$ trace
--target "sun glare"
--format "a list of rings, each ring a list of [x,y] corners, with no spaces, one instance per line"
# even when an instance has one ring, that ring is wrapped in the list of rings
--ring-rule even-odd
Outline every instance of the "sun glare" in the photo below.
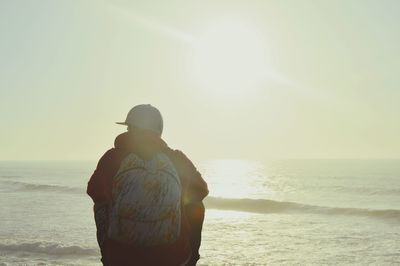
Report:
[[[266,62],[266,48],[262,37],[255,27],[242,22],[237,22],[225,21],[217,23],[206,29],[195,37],[193,44],[193,57],[192,59],[194,80],[200,89],[206,90],[207,92],[220,93],[224,95],[237,95],[241,96],[246,92],[256,89],[265,76],[268,71],[268,66]]]

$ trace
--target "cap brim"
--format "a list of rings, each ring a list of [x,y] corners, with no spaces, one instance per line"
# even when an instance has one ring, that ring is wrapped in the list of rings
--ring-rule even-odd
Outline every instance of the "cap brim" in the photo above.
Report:
[[[129,125],[125,122],[116,122],[116,124],[123,125],[127,125],[125,126]]]

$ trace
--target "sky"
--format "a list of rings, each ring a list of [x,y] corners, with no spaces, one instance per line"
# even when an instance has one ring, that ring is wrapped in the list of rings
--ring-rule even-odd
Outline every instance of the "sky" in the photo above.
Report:
[[[387,0],[350,0],[202,1],[186,1],[40,0],[36,1],[0,0],[0,160],[96,160],[113,145],[114,137],[127,129],[114,123],[124,120],[128,111],[136,104],[149,103],[159,108],[164,118],[164,138],[171,147],[180,149],[196,160],[220,158],[253,159],[257,160],[295,158],[303,159],[352,158],[400,158],[400,29],[400,2]]]

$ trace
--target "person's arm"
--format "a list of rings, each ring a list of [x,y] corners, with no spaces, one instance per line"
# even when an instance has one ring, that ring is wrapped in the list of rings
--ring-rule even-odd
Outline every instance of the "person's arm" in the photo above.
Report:
[[[186,183],[185,186],[183,198],[183,205],[185,216],[190,228],[189,237],[192,253],[192,257],[190,263],[187,265],[195,265],[197,261],[200,257],[199,250],[201,243],[201,235],[205,212],[204,205],[202,201],[209,193],[207,184],[202,177],[200,173],[193,164],[186,156],[185,154],[180,151],[174,151],[175,157],[174,163],[182,180]]]
[[[103,204],[107,204],[111,200],[112,184],[112,179],[118,170],[118,166],[115,162],[116,153],[115,149],[110,149],[102,156],[97,165],[97,166],[88,183],[87,189],[87,193],[92,199],[95,204],[99,206]]]
[[[204,205],[202,201],[208,194],[208,189],[207,184],[201,176],[197,170],[192,172],[192,174],[189,179],[189,182],[186,197],[188,201],[184,206],[187,219],[190,226],[190,243],[192,250],[192,257],[191,262],[194,266],[200,257],[199,250],[201,243],[201,236],[205,213],[205,209]]]
[[[94,203],[94,215],[97,232],[97,239],[100,249],[102,256],[102,260],[104,264],[106,259],[105,254],[105,244],[107,237],[107,232],[109,223],[108,218],[108,211],[109,205],[111,201],[112,189],[112,181],[114,176],[118,170],[118,166],[116,164],[116,153],[115,149],[110,149],[102,156],[97,165],[97,166],[88,183],[87,189],[87,193],[92,199]]]

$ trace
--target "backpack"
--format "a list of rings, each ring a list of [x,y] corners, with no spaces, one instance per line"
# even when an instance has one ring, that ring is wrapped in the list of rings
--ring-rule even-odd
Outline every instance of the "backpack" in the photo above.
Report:
[[[109,216],[109,220],[108,237],[117,241],[138,246],[151,246],[174,243],[179,237],[181,229],[181,183],[176,169],[168,157],[163,153],[157,153],[151,160],[144,160],[133,153],[129,153],[123,160],[117,173],[113,178],[112,201]]]

